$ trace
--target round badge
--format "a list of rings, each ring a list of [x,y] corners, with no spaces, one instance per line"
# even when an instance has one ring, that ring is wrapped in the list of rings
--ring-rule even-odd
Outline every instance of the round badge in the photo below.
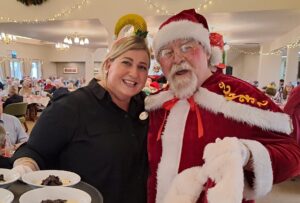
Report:
[[[141,120],[146,120],[148,117],[148,112],[144,111],[140,113],[139,118]]]

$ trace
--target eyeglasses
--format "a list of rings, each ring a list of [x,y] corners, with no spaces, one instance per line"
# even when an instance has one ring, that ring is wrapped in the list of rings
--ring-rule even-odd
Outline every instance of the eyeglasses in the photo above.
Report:
[[[195,49],[200,43],[196,41],[192,40],[193,41],[189,41],[182,44],[178,47],[179,52],[184,56],[189,54],[192,53]],[[173,58],[175,54],[174,49],[170,48],[164,48],[159,51],[158,56],[159,59],[169,59]]]

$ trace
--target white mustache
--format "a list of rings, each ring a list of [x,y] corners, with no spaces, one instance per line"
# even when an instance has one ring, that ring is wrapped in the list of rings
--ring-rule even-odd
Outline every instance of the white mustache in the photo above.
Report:
[[[172,77],[176,72],[184,70],[193,70],[189,63],[185,62],[184,62],[180,64],[174,64],[171,69],[170,73],[170,77]]]

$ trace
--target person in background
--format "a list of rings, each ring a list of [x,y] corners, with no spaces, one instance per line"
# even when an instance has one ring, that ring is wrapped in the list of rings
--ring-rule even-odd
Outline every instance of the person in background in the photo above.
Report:
[[[67,87],[69,91],[70,92],[77,90],[76,89],[74,85],[74,82],[73,81],[69,81],[68,85],[67,83]]]
[[[3,113],[3,107],[2,100],[0,100],[0,126],[1,124],[4,128],[6,132],[6,134],[9,139],[8,141],[12,148],[12,150],[16,150],[19,146],[28,140],[28,136],[25,131],[21,123],[17,117]]]
[[[52,81],[50,79],[46,79],[46,82],[44,83],[46,83],[44,87],[44,91],[48,92],[49,93],[53,93],[51,92],[54,87],[52,84]]]
[[[114,42],[103,63],[103,78],[99,76],[91,80],[89,84],[54,101],[50,106],[45,109],[32,131],[29,140],[16,151],[13,156],[14,166],[13,170],[17,171],[21,174],[32,170],[47,169],[55,169],[72,171],[80,175],[82,180],[96,187],[102,193],[105,203],[146,203],[146,184],[148,171],[146,142],[148,123],[147,115],[144,111],[144,101],[145,95],[141,91],[145,84],[150,63],[150,55],[145,38],[138,36],[128,36]]]
[[[32,94],[31,84],[32,82],[30,78],[29,77],[25,77],[27,78],[24,78],[24,80],[22,84],[22,88],[20,89],[19,93],[21,96],[25,96],[25,97],[30,95],[31,94]]]
[[[12,166],[12,165],[10,161],[9,157],[4,156],[6,155],[6,132],[3,126],[0,125],[0,168],[11,168]]]
[[[148,137],[148,153],[150,170],[148,184],[148,203],[194,202],[201,203],[208,202],[212,203],[229,202],[238,202],[249,203],[266,194],[271,190],[273,183],[277,183],[300,174],[300,148],[294,140],[288,136],[292,131],[289,116],[286,114],[263,93],[249,83],[229,75],[212,73],[209,67],[209,60],[211,53],[208,24],[205,18],[192,9],[182,11],[163,22],[153,40],[153,48],[156,57],[169,83],[169,88],[147,97],[145,101],[146,109],[150,114]]]
[[[23,96],[20,96],[17,91],[17,88],[14,86],[10,86],[8,90],[8,97],[3,104],[3,108],[4,108],[9,104],[21,102],[23,102]]]
[[[0,90],[4,90],[4,85],[2,81],[0,81]]]
[[[64,84],[61,79],[58,79],[54,80],[55,91],[54,89],[52,96],[52,100],[55,100],[60,97],[68,93],[69,93],[69,92],[68,88],[64,86]]]
[[[293,133],[292,131],[291,135],[297,142],[300,147],[300,86],[298,86],[292,90],[288,98],[287,102],[284,107],[284,112],[290,115],[292,119],[294,128]]]
[[[286,100],[287,100],[290,94],[294,87],[292,83],[290,82],[288,82],[285,86],[283,90],[283,99]]]

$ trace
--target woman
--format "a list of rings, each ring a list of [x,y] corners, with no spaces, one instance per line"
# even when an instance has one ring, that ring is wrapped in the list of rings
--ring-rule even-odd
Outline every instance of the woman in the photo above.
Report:
[[[43,113],[33,129],[28,143],[20,147],[14,154],[14,170],[21,171],[44,169],[58,169],[72,171],[80,175],[82,180],[94,186],[102,193],[105,203],[127,202],[134,203],[142,203],[146,201],[147,158],[146,153],[146,139],[148,119],[140,116],[144,111],[144,95],[141,91],[145,84],[150,61],[150,55],[144,38],[133,36],[116,41],[103,64],[104,79],[95,78],[88,85],[54,101]]]
[[[30,78],[26,77],[23,82],[22,87],[19,92],[19,93],[21,96],[25,96],[25,97],[30,95],[31,93],[32,95],[32,91],[31,86],[32,82]]]

